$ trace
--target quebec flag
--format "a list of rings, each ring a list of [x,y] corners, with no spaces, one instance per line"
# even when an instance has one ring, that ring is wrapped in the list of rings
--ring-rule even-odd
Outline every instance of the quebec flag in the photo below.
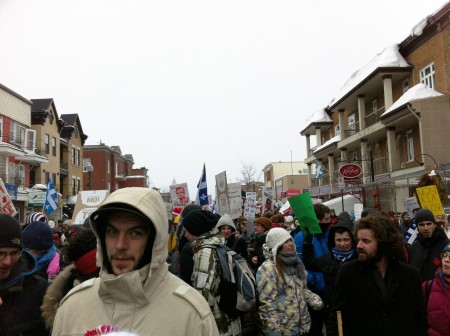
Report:
[[[417,227],[414,221],[413,221],[409,227],[409,228],[405,234],[405,242],[408,244],[412,244],[416,240],[418,236],[418,232]]]
[[[316,170],[316,179],[320,180],[322,177],[324,173],[324,169],[320,164],[319,162],[316,162],[315,168]]]
[[[205,163],[203,169],[203,170],[199,181],[197,186],[198,190],[197,197],[197,202],[198,202],[200,206],[208,205],[209,204],[208,197],[207,189],[206,174]]]
[[[45,200],[43,205],[44,213],[48,215],[55,211],[58,207],[58,196],[53,184],[49,179]]]

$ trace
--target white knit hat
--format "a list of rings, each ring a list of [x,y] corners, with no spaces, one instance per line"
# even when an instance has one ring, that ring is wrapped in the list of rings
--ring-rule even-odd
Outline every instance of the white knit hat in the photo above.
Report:
[[[289,223],[294,221],[293,216],[289,216],[291,215],[285,217],[285,222]]]
[[[229,215],[228,214],[224,214],[219,220],[216,226],[216,227],[220,232],[220,227],[223,226],[227,225],[231,227],[233,231],[236,231],[236,227],[233,221]]]
[[[267,234],[266,239],[266,243],[267,247],[271,250],[275,263],[276,261],[276,254],[279,247],[287,241],[292,238],[288,231],[286,229],[282,228],[271,228]]]

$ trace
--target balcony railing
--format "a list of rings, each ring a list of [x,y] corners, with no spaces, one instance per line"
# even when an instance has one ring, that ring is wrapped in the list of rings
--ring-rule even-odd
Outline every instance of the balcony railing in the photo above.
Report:
[[[375,124],[379,121],[379,117],[385,112],[385,107],[382,107],[368,115],[364,118],[365,120],[365,126],[367,127],[371,126]]]
[[[357,121],[349,125],[348,129],[345,129],[344,131],[345,137],[349,137],[357,133],[360,129],[359,125],[359,121]]]
[[[18,148],[22,149],[24,141],[21,139],[16,137],[12,137],[9,135],[3,135],[1,136],[0,137],[0,142],[10,144]]]

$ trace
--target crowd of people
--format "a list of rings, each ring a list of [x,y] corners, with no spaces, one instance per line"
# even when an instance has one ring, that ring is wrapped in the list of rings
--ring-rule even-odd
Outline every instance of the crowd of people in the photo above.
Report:
[[[450,230],[447,216],[435,217],[429,209],[415,209],[414,213],[402,213],[399,220],[391,214],[368,208],[363,211],[358,219],[345,211],[339,214],[321,203],[313,204],[317,223],[301,223],[300,214],[267,211],[256,218],[221,216],[194,204],[187,204],[180,213],[169,219],[162,199],[158,192],[147,188],[123,188],[110,194],[84,225],[72,225],[66,222],[51,223],[42,213],[30,213],[24,226],[8,215],[0,215],[0,334],[7,336],[30,335],[220,335],[228,336],[249,335],[283,336],[394,335],[450,335]],[[217,251],[218,246],[225,246],[245,259],[253,275],[257,300],[253,308],[239,316],[231,316],[221,309],[222,288],[224,277]],[[417,228],[415,239],[410,236],[412,228]],[[314,225],[321,230],[311,230]]]

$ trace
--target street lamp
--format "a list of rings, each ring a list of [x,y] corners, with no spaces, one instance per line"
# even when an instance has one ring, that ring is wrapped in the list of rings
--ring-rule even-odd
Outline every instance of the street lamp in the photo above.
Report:
[[[92,184],[92,173],[94,169],[94,167],[90,163],[86,166],[86,170],[88,174],[88,189],[91,190]]]
[[[421,162],[417,160],[417,157],[420,156],[426,156],[430,158],[434,161],[435,167],[434,165],[434,169],[438,170],[438,166],[439,166],[436,160],[431,155],[427,154],[423,153],[425,154],[419,154],[415,156],[414,160],[419,164],[422,166],[426,163],[425,162]]]

